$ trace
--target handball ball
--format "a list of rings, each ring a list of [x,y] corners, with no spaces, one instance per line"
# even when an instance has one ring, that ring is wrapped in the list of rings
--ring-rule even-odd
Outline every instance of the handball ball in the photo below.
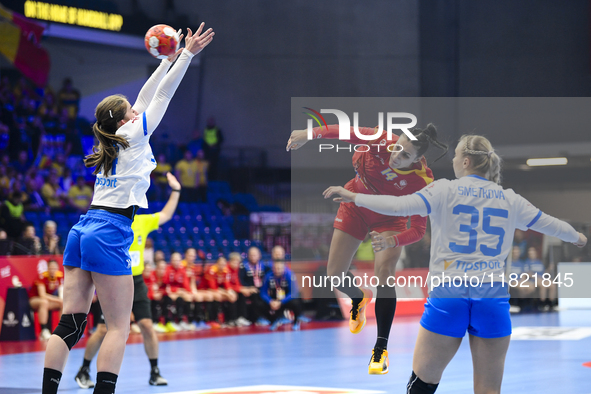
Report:
[[[179,36],[175,30],[170,26],[164,24],[160,24],[152,27],[148,30],[145,36],[145,46],[149,53],[156,58],[160,59],[164,59],[175,53],[177,51],[180,44]]]

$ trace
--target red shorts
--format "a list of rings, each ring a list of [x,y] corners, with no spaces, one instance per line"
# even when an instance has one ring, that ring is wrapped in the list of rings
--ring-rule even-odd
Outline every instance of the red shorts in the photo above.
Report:
[[[376,213],[365,208],[359,207],[352,203],[341,203],[335,219],[333,227],[342,231],[362,241],[364,240],[368,232],[373,231],[379,232],[390,231],[401,232],[407,230],[408,217],[397,217],[384,215]]]

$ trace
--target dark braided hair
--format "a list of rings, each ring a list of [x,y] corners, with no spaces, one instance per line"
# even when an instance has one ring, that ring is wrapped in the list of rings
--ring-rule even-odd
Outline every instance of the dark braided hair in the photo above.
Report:
[[[413,135],[418,139],[416,140],[412,140],[408,139],[413,145],[417,150],[417,157],[421,157],[427,150],[431,144],[440,149],[444,151],[439,157],[433,161],[433,163],[445,156],[448,150],[448,146],[445,144],[437,140],[437,130],[435,126],[430,122],[425,129],[421,129],[416,127],[410,130]]]

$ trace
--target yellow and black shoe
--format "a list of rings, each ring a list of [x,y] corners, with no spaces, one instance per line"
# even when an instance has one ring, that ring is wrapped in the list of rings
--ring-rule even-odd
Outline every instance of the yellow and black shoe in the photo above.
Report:
[[[351,333],[356,334],[360,333],[364,327],[366,323],[366,318],[365,313],[366,307],[373,298],[373,294],[371,289],[360,289],[363,293],[363,300],[356,305],[352,300],[352,306],[350,314],[349,326]]]
[[[383,375],[388,373],[389,367],[388,351],[384,349],[380,348],[374,348],[372,352],[372,356],[370,360],[368,371],[369,374],[378,375]]]

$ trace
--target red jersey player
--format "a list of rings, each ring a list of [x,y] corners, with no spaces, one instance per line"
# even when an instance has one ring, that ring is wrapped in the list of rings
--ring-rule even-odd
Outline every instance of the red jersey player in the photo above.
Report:
[[[228,325],[232,326],[236,326],[236,302],[238,298],[236,291],[232,287],[230,281],[231,277],[231,273],[227,266],[227,260],[223,257],[219,257],[216,261],[216,263],[207,269],[204,278],[207,284],[208,289],[212,292],[215,301],[223,303],[225,315]]]
[[[38,316],[41,327],[40,340],[48,340],[51,336],[51,330],[48,324],[48,315],[50,310],[61,310],[63,305],[61,294],[63,287],[63,274],[59,269],[58,263],[54,260],[50,260],[48,264],[48,271],[42,274],[34,283],[29,292],[29,302],[32,309],[38,312]]]
[[[174,302],[177,311],[176,318],[179,330],[193,331],[196,328],[188,322],[187,315],[188,310],[187,305],[193,302],[193,298],[188,277],[185,268],[181,266],[182,255],[177,252],[171,254],[170,264],[165,271],[164,281],[166,285],[166,293],[170,299]],[[177,326],[172,325],[176,330]]]
[[[387,278],[395,276],[395,268],[401,253],[401,246],[411,244],[421,239],[425,232],[427,219],[417,215],[410,218],[411,226],[407,228],[408,218],[382,215],[357,206],[353,203],[341,203],[334,222],[334,231],[329,253],[327,271],[330,278],[341,284],[336,288],[352,298],[352,306],[349,323],[350,331],[356,334],[362,331],[365,324],[365,309],[373,296],[370,290],[356,287],[353,282],[353,276],[349,271],[352,260],[357,249],[368,233],[373,237],[384,237],[390,241],[390,247],[375,254],[375,273],[379,281],[376,298],[375,308],[377,327],[377,340],[372,353],[369,368],[369,374],[384,374],[388,372],[388,359],[387,344],[396,306],[396,296],[395,287],[388,286]],[[423,155],[431,144],[447,152],[447,146],[437,140],[437,132],[435,126],[429,124],[425,130],[415,128],[410,131],[418,140],[410,140],[405,134],[400,137],[393,135],[391,140],[387,140],[387,133],[376,128],[358,128],[363,135],[376,135],[371,141],[360,139],[351,127],[349,144],[365,145],[354,153],[352,162],[357,176],[346,184],[345,188],[356,193],[400,196],[414,193],[433,181],[433,176]],[[287,151],[298,149],[308,141],[307,130],[293,130],[287,145]],[[313,128],[313,137],[317,139],[322,138],[335,139],[339,138],[339,125]]]

